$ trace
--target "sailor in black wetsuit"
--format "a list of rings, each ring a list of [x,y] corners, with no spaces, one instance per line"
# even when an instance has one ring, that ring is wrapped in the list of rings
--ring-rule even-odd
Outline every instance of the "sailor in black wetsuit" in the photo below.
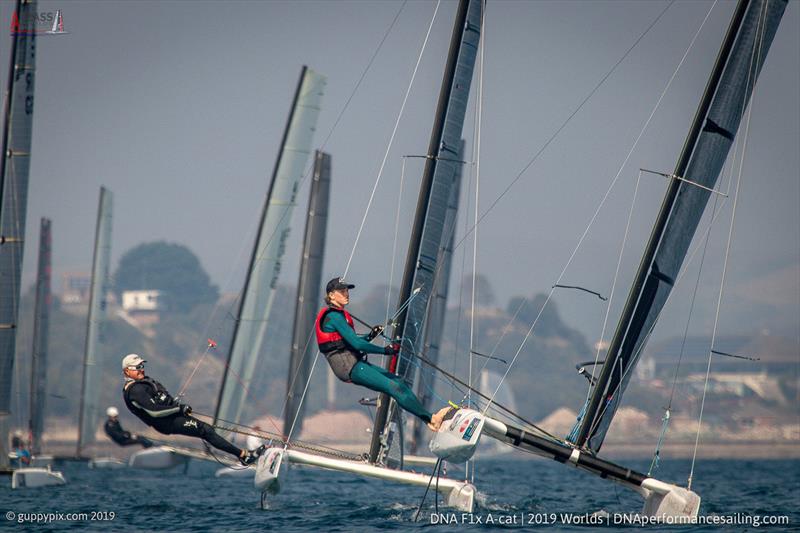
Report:
[[[132,434],[122,428],[118,418],[119,413],[116,407],[110,405],[106,412],[108,417],[104,425],[104,430],[111,440],[121,446],[126,446],[139,444],[146,448],[153,446],[153,442],[142,436]]]
[[[217,434],[212,426],[191,416],[192,407],[177,402],[159,382],[144,376],[144,360],[136,354],[129,354],[122,359],[123,372],[126,380],[123,391],[124,400],[129,410],[145,423],[163,434],[178,434],[200,438],[212,446],[237,457],[243,465],[249,465],[255,462],[265,447],[250,451],[238,448]]]

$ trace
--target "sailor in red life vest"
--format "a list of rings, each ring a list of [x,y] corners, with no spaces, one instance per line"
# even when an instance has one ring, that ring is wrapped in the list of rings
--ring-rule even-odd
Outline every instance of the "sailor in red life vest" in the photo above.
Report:
[[[385,393],[394,398],[398,405],[427,423],[428,427],[437,432],[449,408],[444,408],[435,414],[428,412],[414,394],[407,384],[398,376],[378,366],[370,364],[366,359],[366,354],[371,353],[393,355],[398,354],[398,347],[394,345],[380,347],[369,342],[383,330],[378,327],[366,335],[356,334],[352,317],[344,308],[349,302],[349,292],[354,286],[337,277],[329,281],[326,287],[326,306],[320,310],[315,323],[315,330],[320,352],[324,354],[334,374],[342,381],[363,386],[377,392]]]

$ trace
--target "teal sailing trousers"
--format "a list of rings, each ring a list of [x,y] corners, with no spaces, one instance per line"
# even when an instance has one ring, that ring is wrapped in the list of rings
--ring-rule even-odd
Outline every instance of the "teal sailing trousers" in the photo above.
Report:
[[[392,397],[403,409],[413,414],[427,423],[431,421],[431,413],[427,411],[407,384],[399,377],[382,368],[360,360],[352,369],[350,375],[351,381],[355,384],[360,385],[375,391],[385,393]]]

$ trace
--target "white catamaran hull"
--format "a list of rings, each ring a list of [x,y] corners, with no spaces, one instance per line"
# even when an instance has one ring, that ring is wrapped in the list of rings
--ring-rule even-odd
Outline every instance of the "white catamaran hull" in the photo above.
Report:
[[[61,472],[55,472],[47,468],[22,468],[15,470],[12,474],[11,489],[29,488],[33,488],[62,485],[66,484],[66,480]]]
[[[183,464],[187,461],[186,457],[177,453],[175,449],[167,446],[159,446],[145,449],[136,452],[130,456],[128,466],[132,468],[147,469],[168,469]]]
[[[422,487],[427,487],[431,479],[429,475],[385,468],[377,466],[364,462],[333,458],[292,450],[282,450],[283,456],[290,463],[316,467],[360,475]],[[464,512],[472,512],[475,498],[475,488],[471,483],[447,478],[438,478],[438,490],[443,495],[446,505]],[[271,449],[259,461],[256,477],[259,478],[258,469],[267,469],[273,463],[267,460],[271,452],[277,449]],[[276,481],[280,466],[265,478],[275,477]]]
[[[94,458],[88,461],[88,467],[91,469],[121,469],[127,466],[126,462],[116,458],[112,457],[97,457],[99,458]]]
[[[218,478],[222,477],[229,478],[253,478],[256,473],[256,469],[253,467],[231,466],[233,467],[224,467],[217,470],[214,475]]]

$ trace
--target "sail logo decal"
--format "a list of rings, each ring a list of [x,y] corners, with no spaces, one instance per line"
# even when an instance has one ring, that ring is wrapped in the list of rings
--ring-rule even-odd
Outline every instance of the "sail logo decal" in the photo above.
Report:
[[[468,425],[470,421],[471,420],[467,417],[465,417],[465,419],[463,423],[459,429],[459,433],[460,433],[464,432]]]
[[[10,32],[12,36],[25,35],[62,35],[71,33],[65,30],[62,11],[60,9],[55,11],[43,11],[36,13],[28,13],[24,12],[20,15],[17,11],[13,12],[10,25]]]
[[[464,433],[463,440],[469,441],[474,433],[477,426],[480,421],[478,417],[474,417],[468,427]]]

